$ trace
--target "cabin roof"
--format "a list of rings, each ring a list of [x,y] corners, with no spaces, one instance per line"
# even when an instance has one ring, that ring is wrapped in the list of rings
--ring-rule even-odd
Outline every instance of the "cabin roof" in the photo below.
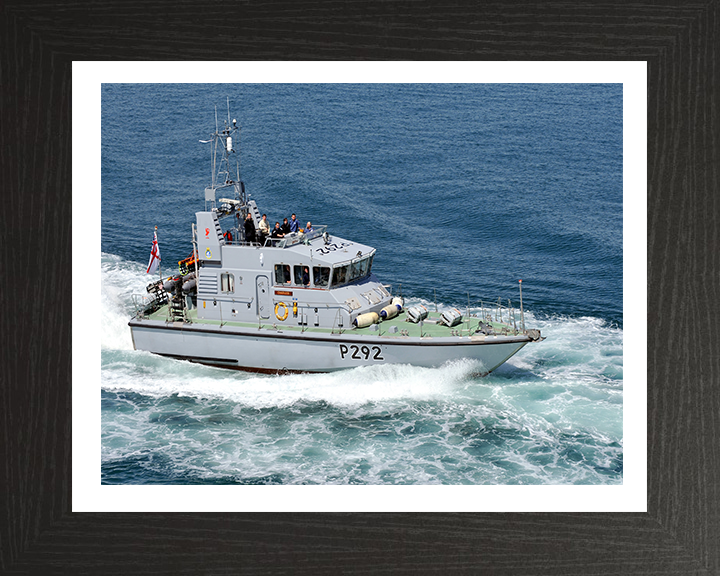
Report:
[[[305,257],[311,257],[313,262],[321,262],[330,266],[352,261],[358,258],[368,256],[376,251],[372,247],[359,243],[333,236],[327,244],[325,242],[322,237],[312,239],[306,244],[301,242],[293,244],[283,249]]]

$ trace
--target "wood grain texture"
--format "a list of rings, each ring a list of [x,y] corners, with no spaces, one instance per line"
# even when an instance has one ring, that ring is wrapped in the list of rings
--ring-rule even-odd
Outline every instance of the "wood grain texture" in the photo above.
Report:
[[[0,181],[5,205],[0,214],[2,255],[0,385],[0,574],[502,574],[525,575],[720,574],[720,238],[720,85],[718,1],[486,3],[409,1],[399,2],[194,2],[171,0],[30,3],[8,0],[0,5]],[[166,60],[236,59],[648,60],[648,514],[71,514],[71,505],[71,64],[72,60]]]

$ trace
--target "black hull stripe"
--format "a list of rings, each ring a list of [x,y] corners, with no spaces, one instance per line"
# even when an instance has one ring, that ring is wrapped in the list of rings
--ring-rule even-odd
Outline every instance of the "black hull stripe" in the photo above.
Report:
[[[167,357],[174,359],[225,369],[230,369],[247,372],[267,374],[290,374],[315,373],[315,371],[305,370],[274,369],[254,367],[239,365],[238,360],[232,360],[180,355],[161,353],[156,353],[160,356]]]
[[[227,364],[238,364],[238,360],[234,359],[227,359],[208,357],[188,356],[172,354],[161,353],[160,355],[172,358],[191,361],[202,363]]]

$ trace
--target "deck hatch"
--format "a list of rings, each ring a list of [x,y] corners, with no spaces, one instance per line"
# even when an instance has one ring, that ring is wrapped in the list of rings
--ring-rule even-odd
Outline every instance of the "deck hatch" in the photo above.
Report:
[[[361,304],[357,298],[355,297],[349,297],[345,302],[350,308],[351,310],[355,310],[361,308]]]

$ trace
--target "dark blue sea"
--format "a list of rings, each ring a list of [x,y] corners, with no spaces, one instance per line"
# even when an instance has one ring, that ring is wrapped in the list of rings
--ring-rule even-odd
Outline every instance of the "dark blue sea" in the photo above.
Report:
[[[621,484],[623,480],[623,391],[622,84],[104,84],[102,90],[102,377],[102,483],[111,484]],[[433,370],[408,366],[376,366],[332,374],[267,376],[199,366],[134,350],[127,323],[132,313],[132,295],[144,293],[153,229],[157,225],[163,271],[171,274],[191,251],[191,226],[212,174],[208,140],[215,127],[215,106],[220,119],[227,117],[227,100],[241,127],[241,176],[250,194],[272,223],[295,212],[301,221],[328,225],[330,233],[378,248],[372,272],[405,296],[406,302],[476,311],[499,298],[519,306],[518,280],[522,279],[526,325],[541,329],[546,341],[528,346],[487,378],[474,377],[472,366],[457,362]]]

